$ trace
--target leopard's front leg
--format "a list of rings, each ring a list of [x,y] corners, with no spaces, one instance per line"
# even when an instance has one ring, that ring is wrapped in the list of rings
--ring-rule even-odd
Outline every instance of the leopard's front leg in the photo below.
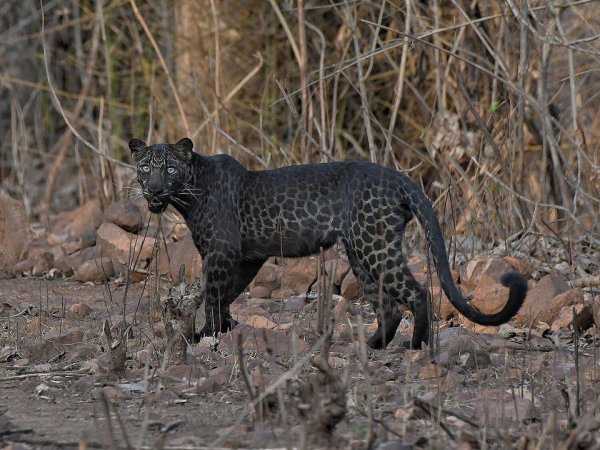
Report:
[[[204,269],[205,285],[204,296],[206,316],[205,326],[195,335],[197,339],[206,336],[213,336],[220,332],[225,332],[234,328],[239,323],[232,318],[230,311],[230,304],[240,295],[253,279],[265,260],[242,260],[240,253],[230,250],[220,250],[222,251],[208,253],[204,259]]]

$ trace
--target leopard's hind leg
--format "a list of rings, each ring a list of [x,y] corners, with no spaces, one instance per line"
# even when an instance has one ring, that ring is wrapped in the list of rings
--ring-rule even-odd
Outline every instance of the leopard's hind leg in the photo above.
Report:
[[[356,256],[355,252],[347,250],[352,268],[364,292],[365,296],[371,303],[378,320],[378,328],[374,335],[369,339],[368,344],[371,348],[378,349],[385,348],[394,337],[402,317],[398,304],[407,308],[413,313],[414,321],[413,337],[407,347],[419,349],[422,343],[428,344],[430,324],[428,305],[428,294],[425,288],[414,278],[402,253],[400,242],[394,242],[378,257],[379,263],[373,264],[373,257],[369,262],[369,254],[360,261]]]
[[[365,296],[372,306],[377,318],[378,323],[378,327],[375,333],[368,341],[369,347],[375,349],[381,349],[386,347],[394,337],[402,317],[402,315],[397,303],[384,289],[380,288],[380,284],[376,282],[368,271],[363,268],[353,251],[347,247],[347,252],[352,269],[362,289]]]
[[[396,254],[390,263],[389,259],[384,265],[390,268],[384,276],[384,290],[394,299],[412,312],[414,320],[413,334],[410,343],[407,347],[414,349],[420,349],[422,343],[428,344],[429,337],[430,321],[428,295],[427,290],[416,280],[411,272],[407,262],[402,254]]]

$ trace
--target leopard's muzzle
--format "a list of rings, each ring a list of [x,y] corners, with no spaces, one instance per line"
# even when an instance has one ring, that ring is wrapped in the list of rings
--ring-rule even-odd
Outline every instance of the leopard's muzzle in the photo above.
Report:
[[[155,214],[159,214],[163,213],[166,209],[169,203],[169,196],[166,192],[162,191],[156,192],[144,192],[144,197],[146,198],[150,212]]]
[[[165,211],[168,205],[168,199],[163,198],[155,196],[154,196],[149,199],[147,199],[148,203],[148,207],[150,211],[151,212],[155,214],[160,214]]]

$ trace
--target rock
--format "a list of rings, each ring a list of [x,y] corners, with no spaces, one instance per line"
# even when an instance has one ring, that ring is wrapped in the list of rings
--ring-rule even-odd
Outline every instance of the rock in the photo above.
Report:
[[[38,276],[42,275],[50,270],[53,266],[54,256],[51,252],[44,248],[34,248],[29,254],[29,260],[32,261],[33,265],[31,272],[33,276]]]
[[[529,290],[524,303],[519,312],[515,318],[515,322],[521,325],[528,325],[539,320],[540,315],[551,308],[554,299],[557,295],[569,290],[569,287],[564,276],[549,274],[542,278],[534,287]]]
[[[324,269],[326,274],[333,279],[333,284],[337,286],[341,286],[344,279],[350,270],[350,265],[348,261],[344,259],[339,258],[324,262]]]
[[[166,248],[166,254],[164,257],[161,251],[161,267],[165,261],[168,265],[168,272],[173,282],[179,282],[179,270],[181,265],[185,265],[185,272],[186,282],[191,283],[198,277],[202,277],[202,259],[194,244],[191,232],[188,231],[184,236],[183,240],[168,244]]]
[[[451,328],[440,333],[440,341],[442,342],[440,350],[440,357],[435,361],[448,367],[458,364],[462,366],[470,368],[485,367],[491,363],[487,348],[487,343],[481,338],[466,330],[459,328]],[[452,334],[449,330],[460,330]]]
[[[167,368],[166,369],[163,375],[166,379],[170,378],[178,383],[183,382],[187,383],[196,381],[201,377],[209,375],[208,373],[203,367],[194,365],[183,364],[179,365],[172,365]]]
[[[83,243],[82,239],[78,238],[78,239],[66,242],[61,245],[62,249],[66,255],[70,255],[82,249],[83,247]]]
[[[228,366],[223,366],[210,370],[208,375],[203,382],[198,384],[197,389],[197,393],[211,393],[218,392],[224,384],[225,385],[232,377],[232,368]]]
[[[246,321],[247,324],[252,326],[256,328],[264,328],[274,330],[279,326],[277,324],[270,320],[265,317],[257,315],[251,315]]]
[[[80,261],[80,258],[74,255],[64,255],[54,259],[54,267],[58,269],[63,275],[67,276],[71,276],[79,265]]]
[[[65,253],[65,252],[61,245],[57,246],[54,246],[49,248],[48,251],[52,254],[53,258],[53,260],[66,254]]]
[[[117,201],[109,205],[105,213],[104,220],[112,223],[120,227],[129,232],[136,233],[140,231],[144,225],[142,213],[139,207],[128,199],[122,199],[124,200]]]
[[[36,238],[29,241],[26,245],[21,254],[21,260],[29,260],[31,264],[31,274],[35,276],[39,276],[49,271],[53,267],[54,257],[53,249],[49,247],[47,241]],[[58,256],[62,255],[62,251],[59,247],[56,252]]]
[[[271,299],[259,298],[253,298],[251,297],[246,300],[246,305],[243,306],[244,311],[239,312],[242,313],[248,310],[252,311],[261,310],[266,312],[271,311],[275,311],[279,312],[281,310],[281,306],[279,302]],[[233,308],[236,303],[231,305],[231,309],[233,312]],[[242,302],[238,302],[239,305]]]
[[[87,304],[83,303],[75,303],[69,307],[69,311],[72,317],[79,318],[83,318],[87,316],[91,313],[91,309]]]
[[[69,212],[65,212],[58,215],[55,219],[54,223],[51,228],[52,232],[59,235],[65,233],[67,233],[74,238],[83,237],[85,234],[94,232],[102,222],[102,212],[97,200],[89,200],[79,207]]]
[[[464,316],[460,315],[459,318],[459,323],[465,328],[470,331],[480,334],[496,334],[498,330],[498,326],[487,326],[478,324],[468,320]]]
[[[19,262],[13,266],[12,273],[15,276],[20,276],[26,273],[27,272],[31,272],[33,268],[33,263],[30,259],[26,259],[24,260]]]
[[[471,351],[460,355],[459,360],[462,367],[469,370],[477,370],[491,365],[491,359],[489,353],[485,351]]]
[[[475,404],[474,419],[481,425],[491,426],[504,429],[511,425],[516,421],[520,423],[526,423],[535,418],[535,410],[533,401],[512,395],[510,392],[500,391],[490,391],[483,391],[479,397],[475,399]]]
[[[14,199],[4,192],[0,192],[0,267],[6,268],[7,270],[22,260],[21,254],[25,248],[28,241],[33,237],[30,228],[25,209],[22,203]]]
[[[287,289],[293,291],[294,294],[307,294],[317,278],[317,256],[314,255],[306,258],[284,258],[281,263],[283,272],[281,279],[281,289]]]
[[[286,310],[291,311],[298,311],[302,309],[306,303],[306,295],[293,295],[283,301],[284,307],[285,305]]]
[[[85,236],[63,243],[61,247],[66,255],[71,255],[76,252],[85,248],[92,247],[96,244],[96,233],[87,233],[83,235]]]
[[[249,291],[249,297],[254,298],[269,298],[271,295],[272,291],[270,288],[263,286],[258,286],[254,285],[253,287],[251,284]]]
[[[336,295],[340,293],[340,288],[344,278],[350,270],[350,266],[347,260],[340,258],[330,260],[325,262],[323,268],[324,274],[320,274],[315,282],[312,286],[312,291],[325,292],[330,292]]]
[[[61,245],[67,241],[69,237],[69,235],[65,233],[61,234],[63,235],[58,235],[54,233],[48,233],[46,240],[49,246],[56,246]]]
[[[100,254],[102,250],[99,245],[95,245],[95,246],[82,249],[82,250],[73,254],[72,256],[78,258],[80,262],[84,262],[91,259],[102,256]],[[74,267],[76,269],[78,265]]]
[[[540,312],[537,320],[550,324],[556,319],[563,308],[572,305],[579,303],[583,303],[583,290],[579,288],[574,288],[557,295],[553,298],[549,308]]]
[[[270,290],[270,292],[277,289],[281,288],[282,267],[269,262],[266,262],[260,269],[252,283],[253,287],[262,287]]]
[[[111,223],[103,223],[97,231],[97,242],[100,247],[100,255],[104,257],[115,257],[121,264],[126,265],[131,261],[137,261],[140,263],[151,261],[155,243],[155,238],[141,236],[132,234]],[[129,254],[133,251],[132,255]]]
[[[501,259],[507,263],[515,270],[523,274],[530,274],[532,269],[531,266],[531,261],[525,260],[510,256],[506,256]]]
[[[281,300],[288,299],[292,297],[296,296],[296,292],[294,290],[287,288],[283,288],[272,291],[271,296],[272,299],[277,300]]]
[[[486,285],[493,285],[500,284],[500,277],[507,272],[514,270],[512,266],[502,259],[494,258],[487,258],[483,259],[475,258],[468,263],[466,269],[466,274],[467,278],[465,281],[471,285],[479,287]]]
[[[593,317],[590,308],[582,304],[576,304],[563,307],[556,319],[552,322],[551,331],[555,332],[561,329],[567,329],[573,326],[573,309],[575,313],[578,319],[579,329],[578,331],[587,330],[593,323]]]
[[[435,286],[431,288],[431,292],[430,294],[432,299],[433,309],[434,314],[441,320],[447,320],[458,315],[457,311],[443,292],[439,286]]]
[[[352,271],[349,271],[342,282],[341,286],[340,293],[343,297],[351,301],[356,300],[362,295],[362,290],[357,280]]]
[[[383,365],[373,373],[372,378],[375,383],[379,383],[384,382],[396,380],[399,376],[399,373],[394,371],[388,367]]]
[[[98,400],[105,396],[109,399],[107,400],[117,403],[126,400],[131,397],[131,393],[115,386],[105,386],[101,387],[96,387],[91,391],[91,395],[93,399]]]
[[[422,379],[420,380],[439,378],[443,376],[444,372],[442,366],[437,364],[431,363],[432,364],[427,364],[420,367],[417,372],[417,379]]]
[[[477,286],[471,294],[472,299],[470,304],[484,313],[493,313],[498,311],[507,303],[509,289],[488,277],[487,281]]]
[[[82,263],[77,269],[75,273],[75,280],[82,282],[101,282],[106,281],[115,275],[115,267],[110,257],[102,257],[88,260]]]

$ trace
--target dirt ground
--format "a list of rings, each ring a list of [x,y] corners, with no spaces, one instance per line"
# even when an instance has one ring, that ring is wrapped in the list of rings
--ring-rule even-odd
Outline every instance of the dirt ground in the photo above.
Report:
[[[572,332],[550,334],[507,327],[497,335],[478,334],[444,323],[440,324],[437,351],[432,356],[427,350],[407,351],[399,345],[411,332],[408,321],[385,351],[367,351],[361,343],[363,334],[335,328],[325,370],[318,369],[323,339],[315,332],[317,300],[295,308],[277,301],[239,298],[231,309],[242,324],[223,336],[215,350],[206,339],[188,349],[187,364],[166,367],[161,301],[166,296],[168,283],[157,289],[155,283],[97,284],[29,277],[0,280],[0,440],[6,448],[291,448],[477,448],[483,445],[493,448],[531,448],[541,439],[543,449],[577,434],[573,442],[592,442],[597,421],[598,376],[596,337],[590,331],[578,340],[578,362],[574,357],[575,344]],[[105,319],[117,330],[124,314],[128,325],[126,376],[120,379],[110,379],[108,346],[102,329]],[[351,323],[364,322],[367,336],[373,319],[367,304],[357,302],[349,306]],[[242,336],[244,369],[240,369],[236,336]],[[586,416],[587,420],[573,421],[574,416]]]

